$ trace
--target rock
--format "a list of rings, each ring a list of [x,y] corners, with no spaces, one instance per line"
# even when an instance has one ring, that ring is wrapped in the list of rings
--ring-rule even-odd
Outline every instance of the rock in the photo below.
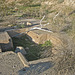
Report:
[[[16,51],[16,53],[20,52],[24,55],[27,54],[24,48],[20,46],[16,47],[15,53]]]
[[[29,50],[29,48],[27,47],[24,49]]]
[[[31,45],[29,46],[33,46],[35,45]]]
[[[6,51],[12,49],[13,49],[13,45],[11,37],[9,36],[7,32],[0,32],[0,45],[2,49],[2,51]]]
[[[32,23],[31,22],[27,22],[27,25],[32,25]]]
[[[12,25],[8,25],[8,27],[12,27]]]
[[[23,71],[26,71],[25,67],[24,69],[23,67]]]

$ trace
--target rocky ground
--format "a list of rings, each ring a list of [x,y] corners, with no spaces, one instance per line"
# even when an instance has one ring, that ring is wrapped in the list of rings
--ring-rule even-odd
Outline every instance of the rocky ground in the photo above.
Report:
[[[6,52],[4,53],[0,53],[0,75],[38,75],[44,71],[45,71],[53,66],[53,63],[49,61],[50,62],[40,62],[36,64],[30,64],[30,66],[28,68],[23,66],[22,62],[21,62],[16,53],[12,52]]]
[[[52,35],[54,35],[54,39],[53,36],[51,39],[55,41],[53,42],[57,44],[48,52],[45,48],[45,52],[42,54],[46,56],[51,54],[50,53],[52,50],[52,56],[50,56],[54,59],[49,62],[40,62],[35,64],[31,64],[29,68],[23,66],[22,62],[19,59],[17,55],[18,54],[12,53],[0,53],[0,75],[75,75],[75,1],[73,0],[55,0],[57,1],[51,0],[37,0],[39,1],[33,0],[33,2],[28,2],[30,0],[26,0],[21,1],[22,3],[17,2],[20,0],[14,1],[16,0],[10,0],[12,1],[7,0],[6,4],[4,0],[1,0],[0,3],[0,32],[6,31],[7,30],[23,28],[31,28],[37,26],[39,27],[40,21],[44,15],[46,16],[44,20],[45,20],[45,24],[49,22],[49,24],[42,27],[47,30],[51,30],[53,32]],[[35,50],[39,50],[38,48],[36,49],[33,47],[29,47],[30,45],[32,46],[32,44],[28,44],[28,42],[26,46],[25,42],[26,43],[24,40],[28,40],[24,38],[22,40],[19,38],[20,39],[18,45],[24,46],[26,48],[24,49],[31,50],[31,48],[33,52],[33,50],[36,51],[32,53],[33,57],[36,52],[38,52]],[[39,30],[34,30],[34,32],[36,32],[38,34],[47,33]],[[55,37],[59,38],[62,41],[57,43],[55,42],[59,40],[54,40]],[[24,1],[25,1],[29,3],[29,5],[25,4],[27,5],[25,7]],[[29,22],[33,25],[26,25],[27,22]],[[29,19],[30,18],[39,18],[37,19]],[[29,53],[31,54],[30,50]],[[2,9],[4,8],[5,10]],[[28,19],[26,19],[27,17]],[[61,43],[63,44],[60,44]],[[57,46],[58,45],[60,46]]]
[[[16,73],[24,67],[22,63],[18,57],[17,54],[16,54],[12,52],[7,52],[9,53],[6,52],[4,53],[0,53],[0,75],[15,75],[15,73]]]

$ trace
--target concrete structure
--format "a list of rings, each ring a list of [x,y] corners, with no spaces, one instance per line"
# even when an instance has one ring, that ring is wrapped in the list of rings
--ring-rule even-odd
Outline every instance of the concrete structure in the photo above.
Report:
[[[9,36],[7,32],[0,32],[0,45],[2,49],[2,51],[6,51],[12,49],[13,49],[13,45],[11,37]]]
[[[38,44],[41,44],[46,43],[44,42],[50,40],[53,45],[55,46],[59,46],[63,44],[62,40],[58,37],[59,35],[47,32],[39,30],[34,30],[27,33],[27,34],[32,40],[33,41]]]
[[[17,54],[24,66],[25,67],[29,67],[29,65],[25,57],[19,52]]]
[[[51,62],[49,61],[53,60],[51,58],[47,58],[33,61],[27,62],[27,61],[23,55],[19,52],[17,54],[11,51],[7,51],[9,52],[4,52],[0,53],[0,75],[38,75],[42,72],[48,69],[49,68],[51,68],[53,66]]]

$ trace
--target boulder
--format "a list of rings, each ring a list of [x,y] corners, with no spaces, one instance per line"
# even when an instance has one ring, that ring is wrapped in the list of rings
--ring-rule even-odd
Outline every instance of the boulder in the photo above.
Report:
[[[0,45],[2,49],[2,51],[5,51],[13,49],[13,45],[11,37],[9,36],[7,32],[0,32]]]
[[[31,22],[27,22],[26,26],[27,25],[32,25],[32,23]]]
[[[21,52],[24,56],[26,53],[26,52],[24,48],[20,46],[18,46],[18,48],[17,46],[15,51],[16,53]]]

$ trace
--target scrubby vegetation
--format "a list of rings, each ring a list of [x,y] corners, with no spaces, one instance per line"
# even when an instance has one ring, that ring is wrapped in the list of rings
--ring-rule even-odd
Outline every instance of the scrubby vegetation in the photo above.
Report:
[[[43,44],[40,46],[44,47],[48,47],[48,46],[52,47],[52,44],[50,40],[48,41],[47,41]]]
[[[14,49],[16,48],[16,46],[23,46],[27,52],[27,54],[26,57],[29,61],[38,59],[48,57],[51,55],[51,47],[52,47],[52,45],[50,41],[46,41],[45,44],[41,44],[41,45],[39,44],[40,45],[36,44],[33,42],[27,37],[27,35],[25,35],[19,38],[16,38],[14,37],[12,38],[13,39]],[[47,54],[49,52],[49,55],[46,55],[46,53],[43,52],[47,51]],[[50,52],[49,51],[50,51]]]
[[[64,0],[58,0],[58,3],[60,3],[64,2]]]

